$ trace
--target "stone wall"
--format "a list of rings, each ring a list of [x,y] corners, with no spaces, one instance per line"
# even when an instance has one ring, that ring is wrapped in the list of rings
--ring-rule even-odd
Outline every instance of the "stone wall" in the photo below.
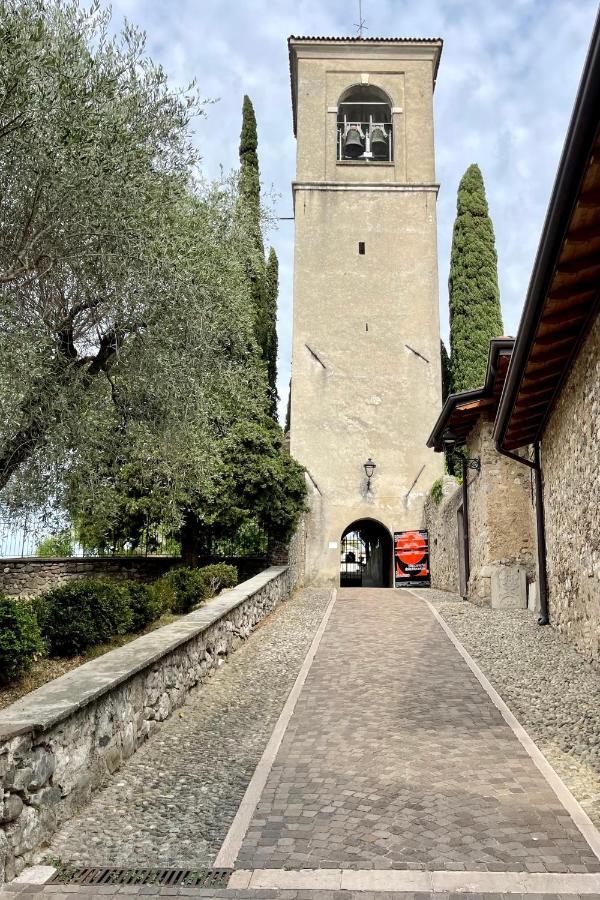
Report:
[[[589,660],[600,661],[600,316],[597,316],[558,398],[541,442],[547,553],[548,596],[550,620]]]
[[[460,589],[457,513],[462,501],[460,486],[452,476],[445,475],[443,479],[443,495],[439,504],[429,495],[426,501],[424,514],[426,527],[429,533],[431,582],[433,588],[458,593]]]
[[[133,580],[149,583],[155,580],[174,567],[183,565],[180,557],[154,557],[133,556],[129,557],[41,558],[10,558],[0,559],[0,591],[12,596],[28,597],[41,593],[58,584],[69,580],[102,577]],[[218,557],[199,557],[198,565],[202,566],[217,562],[225,562],[236,566],[239,580],[247,580],[267,567],[267,559],[259,557],[233,557],[225,559]]]
[[[523,567],[528,581],[536,581],[536,564],[535,523],[530,468],[497,453],[492,436],[493,422],[491,417],[482,416],[469,435],[467,448],[470,457],[480,457],[482,471],[469,470],[469,507],[470,577],[468,589],[468,599],[480,605],[490,605],[492,598],[492,578],[503,573],[501,569]]]
[[[533,504],[530,469],[496,452],[492,436],[493,420],[482,416],[469,435],[467,449],[470,457],[480,457],[481,471],[468,469],[469,530],[470,550],[470,576],[467,592],[468,599],[479,605],[491,605],[496,584],[501,602],[506,603],[506,592],[513,590],[513,585],[521,585],[520,597],[515,596],[513,605],[525,606],[527,602],[527,583],[536,581],[535,513]],[[452,478],[444,476],[443,501],[437,506],[430,496],[425,507],[425,524],[429,531],[432,587],[456,592],[460,591],[458,513],[462,505],[462,491]]]
[[[90,797],[184,700],[188,691],[211,674],[227,654],[235,650],[261,620],[292,592],[294,573],[287,567],[273,567],[218,597],[199,610],[84,665],[34,691],[0,712],[0,819],[0,882],[14,878],[26,865],[41,857],[54,831],[88,801]]]
[[[301,585],[305,579],[306,551],[306,544],[307,530],[306,515],[302,515],[288,548],[287,564],[290,568],[292,580],[295,585]]]
[[[151,582],[177,565],[181,565],[181,559],[177,557],[133,557],[40,558],[8,558],[0,559],[0,591],[13,596],[33,596],[67,580],[100,577]]]

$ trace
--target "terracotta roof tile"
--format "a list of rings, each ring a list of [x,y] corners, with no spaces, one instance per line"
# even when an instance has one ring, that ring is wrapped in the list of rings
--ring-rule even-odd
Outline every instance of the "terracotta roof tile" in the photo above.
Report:
[[[355,36],[351,37],[343,36],[301,36],[291,35],[287,41],[327,41],[360,42],[402,42],[435,43],[442,42],[441,38],[400,37],[362,37]]]

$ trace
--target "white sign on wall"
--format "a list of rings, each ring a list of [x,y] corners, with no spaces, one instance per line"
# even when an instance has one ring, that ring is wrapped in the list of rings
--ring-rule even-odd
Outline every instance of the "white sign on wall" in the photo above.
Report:
[[[335,541],[330,541],[328,547],[333,550],[338,548],[338,543]]]

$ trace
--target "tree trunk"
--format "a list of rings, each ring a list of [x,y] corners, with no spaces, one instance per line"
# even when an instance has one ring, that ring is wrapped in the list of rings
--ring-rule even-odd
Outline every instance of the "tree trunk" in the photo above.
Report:
[[[181,541],[182,561],[184,566],[194,568],[198,567],[198,561],[200,545],[200,531],[197,517],[191,511],[186,511],[183,524],[181,530]]]

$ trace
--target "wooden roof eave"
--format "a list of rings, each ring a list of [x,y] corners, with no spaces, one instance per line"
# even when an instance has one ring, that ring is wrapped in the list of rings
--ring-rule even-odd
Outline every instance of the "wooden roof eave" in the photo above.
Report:
[[[494,438],[499,449],[516,449],[539,438],[592,318],[598,313],[598,278],[600,271],[600,14],[596,22],[578,93],[531,278],[513,354],[501,398],[494,430]],[[529,409],[529,427],[511,428],[512,417],[519,414],[519,422],[527,420],[527,405],[537,381],[543,382],[547,405]],[[536,346],[537,338],[551,338]],[[548,363],[542,361],[547,353]]]

